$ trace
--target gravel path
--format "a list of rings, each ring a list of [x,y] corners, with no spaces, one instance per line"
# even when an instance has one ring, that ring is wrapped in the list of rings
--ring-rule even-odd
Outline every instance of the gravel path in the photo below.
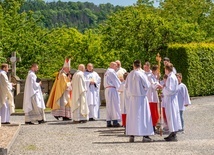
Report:
[[[2,125],[0,128],[0,148],[6,148],[8,144],[12,141],[14,135],[19,128],[19,124],[12,124],[8,125],[9,124],[5,125]]]
[[[20,132],[9,153],[11,155],[62,155],[79,155],[98,154],[96,155],[105,154],[113,154],[111,155],[120,154],[126,155],[134,154],[139,155],[146,154],[153,155],[160,154],[179,155],[183,154],[206,155],[214,155],[214,119],[213,115],[214,109],[214,96],[207,97],[194,98],[192,101],[192,105],[188,107],[184,113],[185,121],[185,134],[178,134],[178,142],[167,142],[163,141],[164,136],[155,135],[150,138],[156,139],[156,142],[150,143],[141,143],[142,137],[136,137],[136,143],[128,143],[129,138],[124,135],[124,128],[105,128],[106,124],[104,120],[105,116],[105,108],[101,107],[101,120],[92,122],[88,122],[84,124],[72,124],[72,122],[64,122],[55,120],[50,114],[46,115],[48,123],[41,125],[22,125]],[[23,123],[24,117],[22,116],[12,116],[12,122]]]

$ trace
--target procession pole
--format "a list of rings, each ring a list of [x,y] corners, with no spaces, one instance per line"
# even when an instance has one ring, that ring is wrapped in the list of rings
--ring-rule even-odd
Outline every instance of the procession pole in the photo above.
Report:
[[[159,129],[160,135],[161,137],[163,134],[163,113],[161,105],[161,91],[159,88],[158,92],[159,102],[159,110],[160,108],[159,113],[160,121],[160,125]],[[158,70],[159,82],[160,80],[160,76],[161,76],[160,72],[161,64],[161,57],[159,53],[158,53],[156,57],[156,61],[158,62]]]

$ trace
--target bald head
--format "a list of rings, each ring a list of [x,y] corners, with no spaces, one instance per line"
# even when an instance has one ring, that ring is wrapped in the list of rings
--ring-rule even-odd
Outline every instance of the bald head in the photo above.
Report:
[[[85,65],[84,64],[80,64],[78,67],[78,71],[79,70],[84,72],[85,70]]]
[[[116,72],[117,68],[117,63],[115,62],[111,62],[110,64],[110,68],[114,69]]]

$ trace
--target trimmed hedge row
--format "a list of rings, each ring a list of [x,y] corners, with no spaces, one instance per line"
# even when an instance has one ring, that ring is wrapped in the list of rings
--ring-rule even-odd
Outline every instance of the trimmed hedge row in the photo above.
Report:
[[[202,43],[192,43],[188,44],[177,44],[169,45],[167,52],[167,55],[170,59],[177,71],[178,72],[182,73],[183,77],[183,78],[182,82],[186,84],[189,91],[190,96],[198,96],[213,95],[214,93],[214,44]]]

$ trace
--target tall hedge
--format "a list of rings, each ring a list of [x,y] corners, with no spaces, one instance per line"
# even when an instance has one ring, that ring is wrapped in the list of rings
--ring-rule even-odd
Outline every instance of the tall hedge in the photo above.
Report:
[[[213,95],[214,93],[214,44],[202,43],[198,44],[194,43],[189,43],[191,44],[177,44],[169,45],[167,53],[167,57],[168,56],[178,72],[181,72],[183,76],[183,82],[187,85],[189,92],[190,96],[198,96]]]

